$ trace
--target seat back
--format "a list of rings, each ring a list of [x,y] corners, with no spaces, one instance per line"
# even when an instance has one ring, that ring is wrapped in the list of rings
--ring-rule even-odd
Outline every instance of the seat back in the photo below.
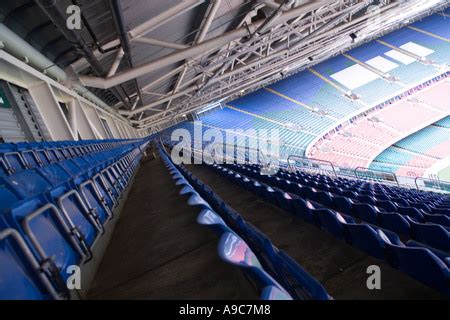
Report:
[[[378,219],[379,213],[377,209],[373,206],[371,204],[363,203],[357,203],[353,204],[353,210],[354,216],[355,216],[368,223],[374,224],[378,224]]]
[[[419,241],[436,248],[444,251],[450,252],[450,233],[446,229],[439,225],[430,223],[425,224],[419,223],[409,219],[413,236],[415,240]]]
[[[0,216],[8,209],[14,204],[18,202],[19,200],[18,196],[11,191],[2,181],[0,177]]]
[[[334,197],[333,198],[333,207],[338,211],[347,215],[352,215],[352,211],[353,203],[351,200],[346,197],[342,196],[336,196]]]
[[[421,213],[417,208],[409,207],[398,206],[398,207],[397,211],[402,214],[413,218],[418,221],[423,221],[424,219],[423,215]]]
[[[347,232],[348,241],[354,246],[374,257],[381,259],[384,259],[384,242],[380,238],[376,231],[368,225],[364,224],[345,224],[345,228]]]
[[[381,213],[380,216],[380,222],[381,226],[389,230],[405,235],[409,235],[411,231],[411,228],[409,223],[407,219],[403,216],[397,213],[394,213],[390,212],[388,213]]]
[[[58,207],[65,219],[68,225],[72,228],[74,228],[82,234],[84,238],[84,242],[90,247],[103,230],[102,227],[92,214],[78,192],[69,185],[68,184],[64,184],[52,189],[49,193],[48,196]]]
[[[67,278],[66,268],[70,265],[77,265],[84,259],[83,252],[73,236],[69,227],[65,222],[59,210],[53,204],[47,203],[41,199],[37,198],[33,198],[21,202],[4,215],[9,225],[19,231],[33,252],[39,263],[50,262],[57,268],[61,277]]]
[[[393,263],[397,266],[397,268],[414,278],[433,288],[437,289],[445,294],[450,296],[450,288],[449,284],[450,278],[450,273],[448,268],[445,263],[441,260],[429,250],[424,248],[388,245],[388,249],[391,253],[393,259]]]
[[[299,217],[301,219],[309,223],[313,223],[314,222],[313,217],[311,210],[315,209],[313,205],[308,201],[306,201],[300,198],[296,198],[292,200],[292,209],[293,213]]]
[[[21,199],[24,199],[38,195],[45,192],[49,190],[51,186],[46,179],[42,177],[36,169],[28,169],[14,174],[10,176],[4,178],[4,182],[8,187],[9,189],[14,191]]]
[[[338,238],[343,238],[344,234],[344,230],[343,225],[346,221],[339,214],[328,209],[317,209],[312,211],[314,215],[318,225],[324,230],[330,233]]]
[[[39,300],[50,299],[54,297],[49,291],[51,288],[50,286],[46,287],[49,283],[43,276],[38,273],[39,265],[23,239],[17,231],[11,228],[0,230],[0,259],[1,263],[0,274],[0,300]]]
[[[38,169],[38,170],[41,174],[52,186],[56,186],[69,181],[71,178],[67,172],[58,164],[51,164]]]

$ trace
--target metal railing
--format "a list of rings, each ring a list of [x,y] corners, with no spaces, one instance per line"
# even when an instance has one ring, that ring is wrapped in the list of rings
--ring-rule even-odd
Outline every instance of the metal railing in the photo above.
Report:
[[[394,183],[398,186],[400,186],[399,182],[395,173],[379,170],[371,169],[363,167],[358,167],[354,169],[355,175],[358,179],[366,180],[383,181],[390,183]]]
[[[289,155],[287,160],[288,162],[288,168],[291,169],[297,170],[298,167],[301,170],[305,170],[328,174],[332,173],[333,176],[337,177],[337,173],[333,164],[329,161],[322,160],[318,159],[295,155]],[[327,168],[323,166],[327,166],[332,169],[325,169]],[[299,165],[300,162],[300,167]]]

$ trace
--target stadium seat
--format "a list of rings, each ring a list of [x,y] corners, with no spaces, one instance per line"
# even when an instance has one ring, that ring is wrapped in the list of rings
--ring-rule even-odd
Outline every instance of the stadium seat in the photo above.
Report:
[[[424,248],[403,246],[391,243],[389,239],[381,234],[381,237],[385,243],[390,257],[390,262],[399,269],[412,277],[421,281],[429,286],[438,290],[449,296],[450,294],[450,288],[448,284],[450,277],[450,272],[448,266],[428,249]]]
[[[431,223],[427,223],[425,224],[417,222],[409,218],[409,221],[414,239],[425,244],[427,244],[435,248],[449,252],[450,252],[450,232],[446,229],[440,225]]]
[[[0,230],[0,259],[2,263],[0,270],[0,300],[34,300],[57,299],[58,295],[53,289],[49,280],[40,270],[39,264],[23,239],[16,230],[9,228]]]
[[[410,225],[406,217],[400,214],[391,212],[386,212],[388,213],[384,213],[380,214],[380,222],[381,226],[387,229],[398,233],[402,235],[410,235],[411,229]]]

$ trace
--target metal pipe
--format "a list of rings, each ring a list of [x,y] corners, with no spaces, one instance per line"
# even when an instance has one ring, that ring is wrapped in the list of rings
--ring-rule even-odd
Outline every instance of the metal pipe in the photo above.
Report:
[[[130,46],[129,40],[125,29],[123,15],[119,1],[121,0],[111,0],[111,9],[115,26],[118,32],[121,45],[130,68],[134,67],[132,62]],[[134,83],[137,92],[142,100],[141,94],[137,80],[134,77]],[[132,108],[127,103],[127,108],[130,109]]]
[[[249,30],[257,30],[265,21],[259,21],[244,27],[226,33],[222,35],[208,40],[202,43],[195,45],[183,50],[179,50],[162,58],[154,60],[131,69],[124,71],[106,79],[97,77],[79,76],[81,83],[87,86],[106,89],[116,85],[144,75],[177,62],[201,55],[205,52],[220,47],[229,42],[244,37],[248,35]],[[319,8],[333,1],[329,0],[325,1],[317,1],[300,6],[285,12],[279,16],[278,21],[280,24],[290,20],[305,12],[308,12]]]
[[[134,42],[156,46],[167,48],[176,49],[185,49],[189,47],[188,45],[173,43],[155,39],[151,38],[138,37],[133,39]]]
[[[34,0],[42,10],[58,28],[64,36],[74,47],[79,54],[85,57],[89,64],[97,75],[103,77],[105,74],[103,68],[89,47],[81,36],[79,32],[67,28],[66,21],[67,18],[64,10],[58,6],[56,1],[52,0]],[[117,88],[112,88],[110,91],[115,95],[117,99],[122,101],[125,105],[129,106],[127,100]]]
[[[117,51],[117,52],[114,60],[107,75],[107,76],[111,76],[115,74],[117,70],[124,55],[124,52],[122,48]]]
[[[131,30],[129,33],[130,38],[134,38],[142,36],[158,27],[162,24],[176,17],[197,6],[205,2],[207,0],[185,0],[170,8],[164,12],[147,21]]]
[[[193,44],[197,44],[203,42],[215,17],[216,14],[221,4],[221,0],[210,0],[212,1],[206,13],[206,15],[201,24],[199,32],[197,34]],[[174,88],[172,94],[177,93],[185,76],[188,69],[187,63],[184,68],[180,74],[177,80]],[[165,109],[168,110],[173,100],[169,100],[167,104]]]
[[[0,24],[0,41],[4,45],[4,50],[22,60],[26,57],[30,65],[39,70],[54,78],[59,82],[67,81],[68,77],[65,71],[60,68],[29,44],[17,35],[3,24]],[[84,87],[73,83],[73,87],[83,96],[97,105],[107,110],[109,109],[109,106],[95,95]]]
[[[195,90],[198,90],[198,87],[194,86],[182,91],[168,97],[163,98],[146,105],[137,109],[131,111],[125,110],[120,110],[119,113],[126,116],[131,116],[150,109],[153,107],[157,106],[170,100],[173,99],[186,95]]]
[[[209,30],[212,23],[221,4],[221,0],[211,0],[212,2],[208,9],[208,11],[200,29],[198,33],[194,42],[195,44],[203,42]]]
[[[284,50],[278,51],[272,54],[271,55],[260,60],[257,60],[232,71],[223,74],[215,78],[212,78],[208,85],[209,86],[226,78],[242,71],[269,60],[288,54],[290,50],[285,48]],[[308,42],[310,42],[324,36],[324,34],[320,34],[319,36],[315,35],[314,39],[308,36],[301,40]],[[152,103],[151,107],[154,107],[156,103],[160,104],[166,102],[162,99]],[[204,89],[207,85],[205,84],[201,86]],[[318,32],[322,30],[322,28],[318,28],[317,31]],[[141,109],[138,109],[134,111],[138,113]],[[290,58],[285,62],[289,61],[294,58]],[[365,18],[361,17],[359,20],[363,20]],[[338,15],[339,19],[343,15]],[[269,70],[273,66],[268,66]],[[170,99],[175,99],[172,95]],[[325,34],[327,34],[332,31],[330,31]],[[189,89],[188,92],[192,92]],[[148,106],[144,106],[144,108]],[[146,109],[142,109],[144,111]],[[165,114],[161,112],[163,115]],[[146,120],[148,119],[143,119]]]

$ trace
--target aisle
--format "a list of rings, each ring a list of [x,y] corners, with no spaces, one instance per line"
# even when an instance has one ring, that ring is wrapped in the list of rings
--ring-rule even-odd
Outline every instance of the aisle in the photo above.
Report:
[[[217,238],[210,230],[197,224],[196,219],[198,211],[187,205],[187,199],[178,194],[179,189],[171,178],[161,159],[157,158],[144,164],[140,168],[113,234],[112,239],[97,273],[89,294],[89,299],[254,299],[258,298],[255,290],[240,270],[221,261],[217,254]]]

